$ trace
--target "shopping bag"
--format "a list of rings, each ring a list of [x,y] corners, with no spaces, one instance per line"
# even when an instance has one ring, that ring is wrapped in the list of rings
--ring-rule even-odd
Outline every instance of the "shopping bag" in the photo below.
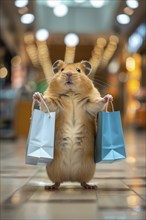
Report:
[[[120,112],[118,111],[114,111],[113,105],[111,101],[112,109],[113,110],[112,112],[108,112],[106,107],[106,112],[99,112],[98,115],[98,121],[97,132],[94,151],[94,159],[95,163],[102,162],[112,162],[126,158],[126,153],[124,139],[122,126]]]
[[[32,110],[32,114],[29,132],[27,143],[26,152],[26,164],[37,165],[44,165],[48,164],[53,160],[54,154],[54,145],[55,125],[55,112],[50,112],[43,98],[41,98],[41,99],[45,106],[47,111],[46,113],[40,110],[36,109],[34,109],[35,101],[33,98]]]

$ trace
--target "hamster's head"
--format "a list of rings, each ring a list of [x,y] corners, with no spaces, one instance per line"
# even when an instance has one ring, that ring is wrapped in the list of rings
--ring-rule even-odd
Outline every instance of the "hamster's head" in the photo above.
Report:
[[[49,89],[51,93],[64,94],[69,92],[82,93],[88,93],[93,87],[92,81],[88,78],[88,76],[91,72],[91,64],[87,61],[82,61],[79,63],[67,64],[61,60],[57,60],[53,65],[52,67],[53,69],[54,75],[51,81],[50,82]]]

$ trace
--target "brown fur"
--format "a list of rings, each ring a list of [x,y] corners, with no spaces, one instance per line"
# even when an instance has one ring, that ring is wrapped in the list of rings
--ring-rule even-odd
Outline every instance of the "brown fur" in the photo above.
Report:
[[[53,77],[49,85],[48,89],[44,92],[44,97],[47,101],[48,106],[50,110],[56,112],[55,146],[54,159],[51,164],[47,166],[47,172],[50,179],[54,182],[74,181],[81,182],[88,182],[93,176],[95,171],[94,154],[95,125],[95,119],[98,111],[102,111],[105,106],[105,103],[101,101],[102,99],[98,90],[94,86],[91,80],[85,74],[86,70],[89,70],[89,67],[84,63],[67,64],[60,60],[55,66],[54,70],[56,73]],[[67,73],[72,73],[71,80],[72,84],[67,84]],[[76,71],[78,67],[82,71],[80,72]],[[43,104],[41,106],[42,110],[44,110]]]

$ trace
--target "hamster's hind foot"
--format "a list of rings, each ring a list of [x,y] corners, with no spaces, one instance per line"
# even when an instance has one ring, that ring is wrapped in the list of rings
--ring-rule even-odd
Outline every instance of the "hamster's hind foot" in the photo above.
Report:
[[[45,190],[51,191],[49,190],[58,190],[60,185],[60,183],[54,183],[56,184],[52,185],[45,186]]]
[[[97,190],[97,186],[95,185],[90,185],[85,182],[82,182],[81,185],[84,189],[95,190]]]

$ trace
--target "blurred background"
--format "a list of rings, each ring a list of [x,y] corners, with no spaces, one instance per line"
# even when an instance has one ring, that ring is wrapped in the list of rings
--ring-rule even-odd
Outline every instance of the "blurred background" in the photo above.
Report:
[[[27,137],[29,128],[30,120],[32,96],[35,91],[44,92],[47,87],[52,71],[51,69],[52,63],[59,59],[69,62],[79,62],[83,60],[88,60],[92,65],[93,69],[90,77],[102,95],[108,93],[113,94],[115,110],[120,110],[124,129],[128,127],[131,127],[138,131],[140,131],[146,128],[146,22],[145,18],[146,10],[146,0],[1,0],[0,15],[0,116],[0,138],[10,138]]]

